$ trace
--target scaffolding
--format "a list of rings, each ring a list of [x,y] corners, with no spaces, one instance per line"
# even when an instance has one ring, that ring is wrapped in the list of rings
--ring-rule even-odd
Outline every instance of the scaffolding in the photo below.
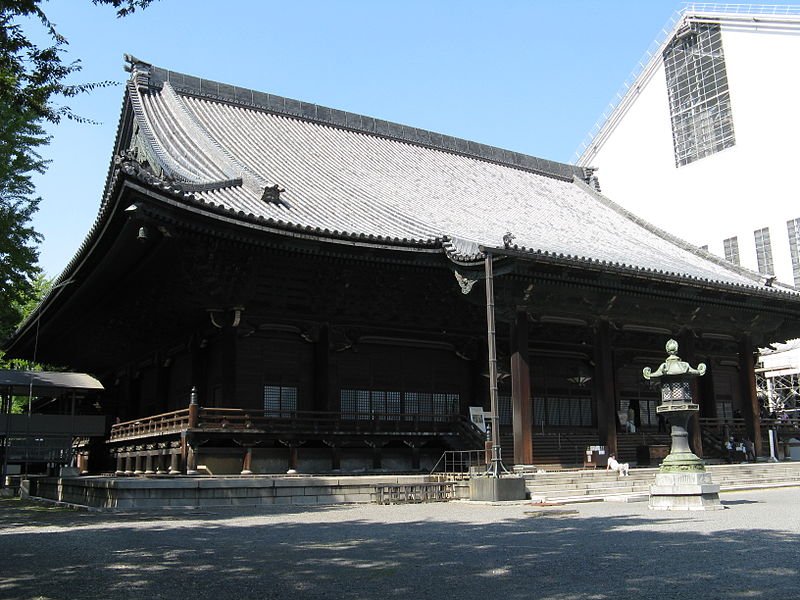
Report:
[[[800,23],[800,6],[767,4],[692,3],[688,2],[683,8],[675,12],[667,21],[624,82],[573,154],[572,163],[585,166],[591,163],[599,146],[625,110],[638,96],[642,85],[656,70],[663,60],[663,51],[674,38],[694,23],[735,24],[739,25],[756,23],[761,30],[773,27],[797,27]]]
[[[756,385],[760,404],[766,416],[780,419],[785,421],[789,420],[796,421],[800,418],[800,339],[774,350],[762,350],[758,368],[756,370]]]

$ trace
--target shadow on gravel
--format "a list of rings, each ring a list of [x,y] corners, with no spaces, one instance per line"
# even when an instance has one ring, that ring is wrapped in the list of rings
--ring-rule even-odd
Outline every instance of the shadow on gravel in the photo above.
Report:
[[[16,498],[0,498],[0,530],[16,526],[37,527],[60,526],[78,526],[90,523],[95,526],[102,524],[114,525],[124,523],[173,521],[179,516],[182,521],[207,521],[219,518],[228,519],[231,514],[277,515],[306,514],[310,512],[325,512],[347,509],[346,505],[303,506],[299,505],[232,508],[224,507],[214,507],[198,509],[184,508],[164,508],[156,510],[106,510],[100,511],[69,507],[41,501],[23,500]]]
[[[408,507],[370,507],[367,518],[359,507],[330,507],[314,509],[182,511],[176,514],[47,512],[8,501],[0,504],[0,598],[112,598],[293,598],[404,599],[439,598],[519,600],[525,599],[738,598],[797,597],[800,538],[796,535],[732,524],[714,535],[673,531],[693,518],[680,515],[599,518],[565,513],[541,519],[520,511],[509,518],[480,524],[448,516],[448,512],[469,511],[472,519],[480,508],[442,505],[416,513]],[[497,512],[487,505],[479,514],[489,520]],[[410,522],[388,523],[405,514]],[[415,514],[436,515],[424,520]]]
[[[749,500],[726,500],[722,499],[721,504],[725,506],[736,506],[754,504],[759,504],[759,501]]]

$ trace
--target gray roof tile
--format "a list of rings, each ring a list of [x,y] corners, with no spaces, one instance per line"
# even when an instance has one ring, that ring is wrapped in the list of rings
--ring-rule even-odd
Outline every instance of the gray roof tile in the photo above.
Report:
[[[448,246],[450,255],[458,248],[503,247],[503,234],[513,232],[517,246],[536,253],[728,284],[754,286],[761,282],[758,275],[720,260],[666,234],[625,211],[572,177],[581,172],[578,168],[380,120],[259,93],[246,93],[227,85],[209,91],[208,82],[154,69],[149,76],[157,81],[148,93],[129,86],[138,119],[147,126],[152,144],[169,174],[195,185],[242,178],[243,184],[193,192],[197,200],[270,222],[313,230],[344,232],[358,236],[427,241],[440,237],[459,241]],[[287,190],[281,195],[287,204],[261,201],[264,186],[275,184]],[[220,97],[203,97],[199,90]]]

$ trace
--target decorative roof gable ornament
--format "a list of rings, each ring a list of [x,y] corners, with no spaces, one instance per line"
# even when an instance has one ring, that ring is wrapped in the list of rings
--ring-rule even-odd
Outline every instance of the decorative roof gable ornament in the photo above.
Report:
[[[505,248],[510,248],[513,242],[513,241],[516,237],[514,234],[509,231],[504,234],[502,240],[503,238],[503,243]]]
[[[476,279],[471,279],[461,275],[458,271],[454,271],[454,275],[458,283],[461,288],[462,294],[466,295],[470,293],[474,285],[478,280]]]
[[[281,197],[281,193],[286,191],[284,188],[280,188],[278,184],[275,184],[271,186],[265,186],[261,199],[261,201],[269,203],[278,204],[282,203]]]

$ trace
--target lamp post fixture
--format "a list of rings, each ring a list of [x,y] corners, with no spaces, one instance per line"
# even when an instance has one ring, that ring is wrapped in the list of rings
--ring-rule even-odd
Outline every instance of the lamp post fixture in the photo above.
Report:
[[[700,363],[695,369],[677,355],[678,343],[671,338],[666,344],[667,358],[654,372],[648,366],[643,369],[643,377],[649,381],[658,380],[661,388],[662,402],[656,409],[657,414],[671,422],[671,452],[664,460],[656,477],[655,485],[651,486],[649,505],[651,509],[664,510],[713,510],[722,508],[719,501],[719,486],[712,483],[711,474],[706,471],[702,460],[691,451],[688,441],[687,425],[690,417],[699,411],[699,405],[693,401],[690,381],[705,374],[707,365]]]

